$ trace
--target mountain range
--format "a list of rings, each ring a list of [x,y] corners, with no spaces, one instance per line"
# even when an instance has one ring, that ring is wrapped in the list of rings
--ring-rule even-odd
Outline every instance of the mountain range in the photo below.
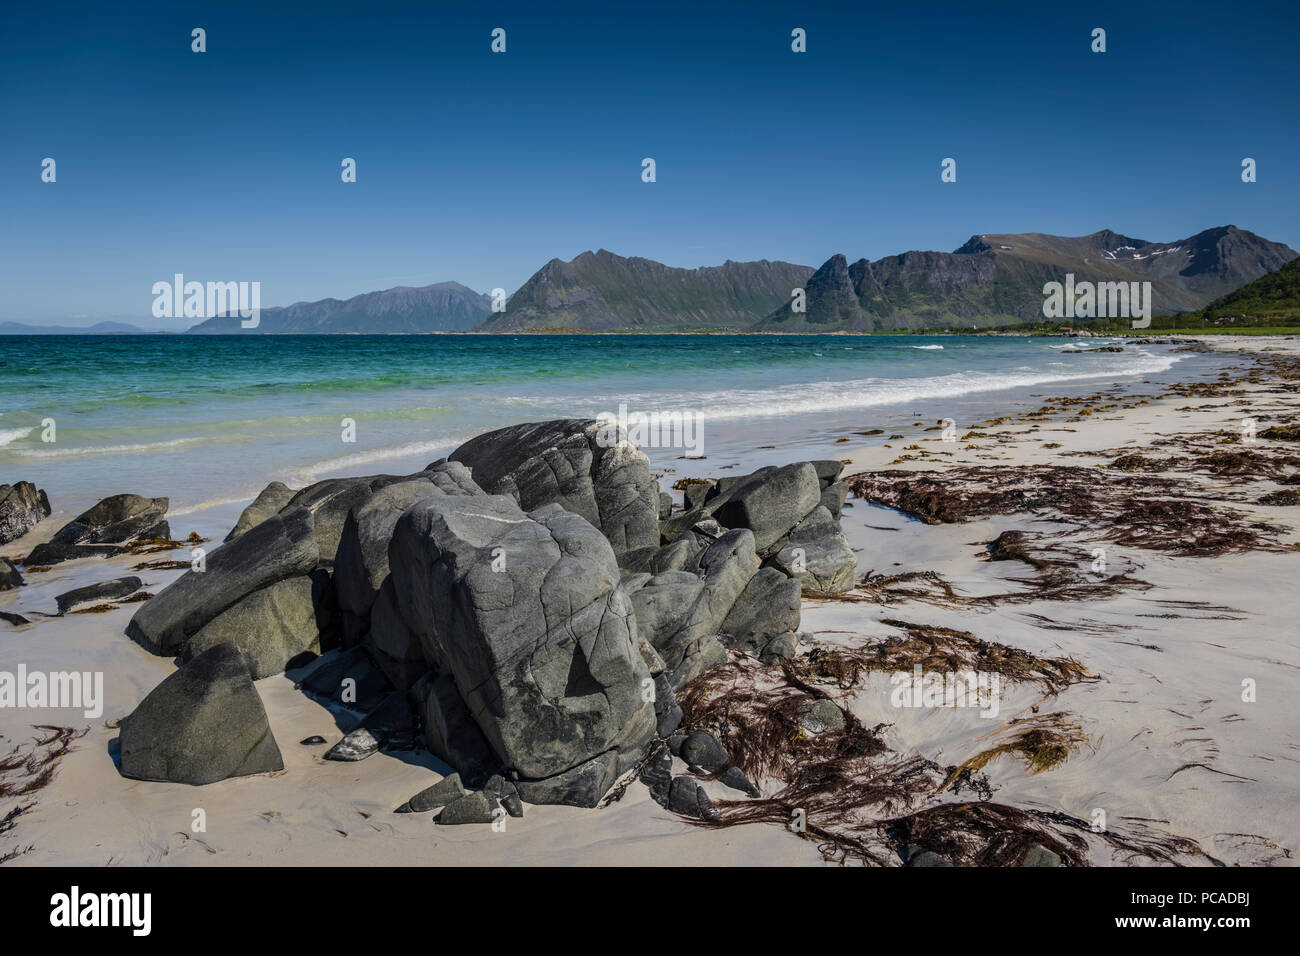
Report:
[[[0,335],[71,335],[148,334],[148,330],[126,323],[111,321],[103,321],[87,327],[63,326],[56,325],[44,326],[8,321],[0,322]]]
[[[1104,230],[1080,238],[1041,234],[977,234],[952,252],[912,251],[871,261],[835,254],[818,268],[781,261],[726,262],[719,266],[685,269],[638,257],[623,257],[603,249],[547,262],[508,299],[504,313],[491,311],[491,298],[453,281],[261,309],[258,334],[572,331],[673,331],[708,330],[787,332],[876,331],[984,327],[1042,320],[1045,282],[1062,282],[1068,272],[1078,281],[1150,281],[1155,314],[1197,312],[1297,259],[1295,250],[1231,225],[1206,230],[1185,239],[1157,243]],[[138,332],[134,327],[109,322],[82,329],[2,323],[0,334]],[[207,319],[187,331],[205,334],[246,333],[238,316]],[[805,312],[792,309],[795,289],[805,290]]]
[[[1042,320],[1043,284],[1074,274],[1076,281],[1150,281],[1154,314],[1197,311],[1217,298],[1278,269],[1298,256],[1294,250],[1231,225],[1209,229],[1182,240],[1151,242],[1105,230],[1075,239],[1035,233],[975,235],[952,253],[915,252],[849,264],[843,255],[832,256],[808,281],[805,313],[794,312],[788,302],[779,306],[754,328],[765,331],[863,331],[1003,325]]]
[[[490,298],[456,282],[444,282],[422,287],[397,287],[383,291],[366,293],[344,300],[330,298],[313,302],[299,302],[288,307],[261,308],[259,326],[254,330],[241,329],[239,316],[211,318],[193,327],[188,332],[204,334],[257,333],[267,334],[380,333],[414,333],[438,331],[467,331],[475,328],[490,314]]]
[[[639,257],[626,258],[604,250],[584,252],[568,262],[553,258],[509,298],[505,312],[492,314],[479,330],[492,332],[546,329],[665,331],[750,328],[771,311],[775,303],[789,299],[794,288],[803,286],[813,273],[812,268],[780,261],[726,262],[722,266],[682,269]]]

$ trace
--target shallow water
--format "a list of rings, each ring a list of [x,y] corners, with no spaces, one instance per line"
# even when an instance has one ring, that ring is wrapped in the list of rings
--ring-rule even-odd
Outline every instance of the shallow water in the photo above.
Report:
[[[479,336],[22,336],[0,337],[0,481],[30,480],[45,488],[59,511],[80,508],[107,494],[124,491],[172,498],[172,516],[250,499],[272,478],[297,486],[332,475],[415,471],[481,431],[523,421],[572,416],[665,413],[700,415],[701,430],[674,445],[645,449],[660,472],[691,474],[835,454],[836,438],[851,437],[856,446],[882,440],[853,433],[951,417],[962,428],[1040,395],[1092,390],[1109,383],[1186,378],[1193,367],[1211,368],[1207,357],[1156,346],[1128,347],[1124,353],[1062,355],[1075,339],[936,336]],[[55,420],[55,442],[42,441],[46,419]],[[355,442],[344,441],[344,418],[355,421]],[[677,459],[702,454],[704,462]]]

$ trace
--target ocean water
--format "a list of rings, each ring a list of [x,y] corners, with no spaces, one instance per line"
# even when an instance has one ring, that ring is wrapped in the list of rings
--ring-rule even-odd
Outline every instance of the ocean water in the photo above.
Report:
[[[1125,353],[1062,355],[1066,339],[929,336],[734,336],[730,335],[468,336],[259,336],[0,336],[0,481],[30,480],[47,490],[58,511],[75,511],[110,493],[126,492],[171,497],[174,517],[248,501],[272,478],[297,486],[334,475],[414,472],[481,431],[523,421],[572,416],[679,412],[700,417],[699,448],[646,448],[663,479],[841,454],[846,435],[859,445],[885,440],[854,433],[950,417],[962,428],[1045,395],[1183,376],[1193,366],[1207,374],[1223,362],[1158,346],[1127,346]],[[344,442],[344,419],[355,421],[355,442]],[[42,441],[47,418],[55,422],[55,442]]]

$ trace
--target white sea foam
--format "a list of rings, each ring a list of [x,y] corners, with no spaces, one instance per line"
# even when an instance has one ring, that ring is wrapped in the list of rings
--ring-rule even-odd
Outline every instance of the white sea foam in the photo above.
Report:
[[[531,404],[576,410],[588,407],[594,402],[599,408],[622,400],[630,407],[653,408],[663,411],[686,408],[703,410],[706,421],[754,418],[771,418],[884,406],[1064,382],[1152,374],[1167,371],[1180,360],[1180,356],[1139,352],[1115,361],[1088,359],[1086,368],[1074,363],[1058,363],[1073,371],[1063,372],[1048,368],[1016,374],[1001,372],[962,372],[941,376],[906,379],[873,378],[845,381],[824,381],[784,384],[762,389],[737,389],[684,393],[678,391],[607,396],[558,396],[530,399]]]
[[[187,445],[212,440],[198,437],[187,437],[156,442],[83,447],[35,449],[15,449],[13,453],[18,456],[30,458],[72,458],[97,455],[114,455],[166,451]]]
[[[919,350],[943,350],[944,346],[940,344],[930,344],[926,345],[920,345],[908,346],[911,348]]]
[[[4,430],[0,430],[0,448],[27,437],[34,430],[34,426],[24,428],[20,428]]]
[[[481,432],[476,431],[465,434],[378,448],[315,462],[292,469],[294,476],[306,481],[312,481],[333,472],[344,471],[355,466],[396,459],[427,455],[437,451],[450,451]]]

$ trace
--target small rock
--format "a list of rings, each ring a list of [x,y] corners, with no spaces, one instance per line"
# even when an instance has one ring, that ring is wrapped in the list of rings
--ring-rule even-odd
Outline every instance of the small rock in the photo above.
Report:
[[[694,731],[685,738],[678,755],[688,764],[699,767],[710,773],[717,771],[728,763],[730,758],[726,750],[713,735],[705,731]]]
[[[660,737],[668,737],[674,733],[680,725],[685,713],[680,705],[674,702],[658,720],[657,732]]]
[[[688,776],[678,776],[671,781],[668,797],[668,809],[682,815],[699,818],[706,818],[715,815],[712,803],[703,789],[694,779]]]
[[[771,639],[763,649],[760,659],[765,663],[776,663],[780,661],[792,660],[796,655],[798,643],[798,637],[794,632],[788,631]]]
[[[1020,865],[1024,867],[1058,867],[1062,865],[1061,858],[1058,854],[1036,843],[1028,849]]]
[[[732,789],[746,793],[748,796],[756,798],[761,796],[759,789],[739,767],[731,766],[724,771],[718,779],[723,784]]]
[[[21,586],[23,582],[21,575],[15,567],[10,562],[3,558],[0,558],[0,591],[6,590]]]
[[[326,739],[320,735],[312,735],[300,741],[300,744],[306,746],[312,746],[323,745],[326,743]]]
[[[362,760],[376,753],[380,748],[380,740],[367,729],[363,727],[350,732],[337,743],[324,755],[324,759],[338,761],[353,762]]]
[[[434,819],[438,825],[457,825],[493,822],[493,813],[497,808],[497,800],[482,791],[476,791],[467,794],[446,805],[440,814]]]
[[[21,615],[9,612],[0,612],[0,619],[4,620],[14,626],[19,626],[29,624],[29,620]]]
[[[60,615],[79,606],[122,598],[139,590],[142,585],[141,579],[133,575],[122,578],[100,582],[71,590],[56,597],[56,602]]]
[[[509,816],[518,818],[523,816],[523,808],[521,799],[515,786],[498,773],[489,778],[483,788],[485,792],[498,799]]]
[[[815,735],[831,731],[843,731],[846,726],[845,716],[840,708],[832,701],[825,699],[820,699],[815,701],[807,702],[800,706],[797,711],[799,724],[807,732]]]
[[[639,779],[647,786],[653,800],[662,806],[669,808],[669,794],[673,779],[672,772],[672,755],[667,749],[660,749],[642,768]]]
[[[424,812],[448,805],[467,795],[458,773],[452,773],[437,783],[419,792],[394,811],[399,813]]]

